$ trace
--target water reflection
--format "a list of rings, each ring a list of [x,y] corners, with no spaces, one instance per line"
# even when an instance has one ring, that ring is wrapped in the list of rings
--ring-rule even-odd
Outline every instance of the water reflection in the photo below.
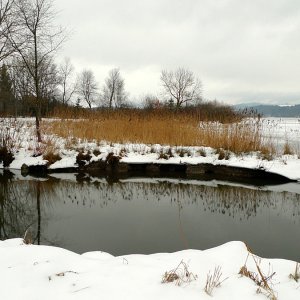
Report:
[[[33,243],[37,244],[41,244],[42,224],[46,225],[48,221],[47,215],[52,209],[51,201],[47,201],[48,197],[53,197],[55,194],[55,190],[53,182],[44,180],[43,183],[40,179],[21,181],[14,179],[14,174],[8,171],[5,171],[0,174],[0,239],[5,239],[19,237],[23,237],[26,231],[30,233]],[[42,242],[49,244],[57,245],[57,242],[51,241],[44,238]]]
[[[268,191],[253,187],[249,188],[228,185],[190,184],[178,181],[137,182],[125,180],[113,183],[92,178],[85,180],[61,180],[50,177],[44,180],[24,180],[15,179],[11,173],[0,175],[0,239],[23,236],[26,228],[31,228],[36,243],[60,245],[76,252],[96,250],[106,251],[116,255],[135,253],[169,252],[187,248],[195,248],[202,249],[215,246],[230,240],[246,240],[259,255],[271,257],[283,257],[296,260],[300,259],[299,227],[300,223],[300,193]]]

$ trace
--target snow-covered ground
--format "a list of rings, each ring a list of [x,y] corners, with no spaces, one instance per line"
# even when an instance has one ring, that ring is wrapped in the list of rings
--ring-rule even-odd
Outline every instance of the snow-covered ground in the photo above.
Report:
[[[55,136],[44,136],[44,143],[39,145],[36,141],[34,123],[34,119],[17,119],[16,121],[4,119],[0,120],[0,134],[4,135],[10,135],[14,145],[13,150],[15,158],[8,168],[13,169],[20,169],[23,164],[32,165],[39,165],[48,163],[41,155],[35,155],[44,151],[47,147],[58,153],[62,159],[50,165],[49,169],[76,167],[76,159],[79,149],[84,149],[91,152],[91,161],[95,161],[106,158],[109,153],[122,156],[121,162],[134,163],[160,163],[191,164],[208,163],[216,165],[221,165],[250,168],[253,169],[262,169],[285,176],[291,179],[300,181],[300,120],[296,119],[282,118],[261,119],[261,128],[266,139],[271,138],[277,148],[282,147],[285,143],[289,143],[293,150],[294,155],[285,155],[279,154],[271,160],[267,160],[258,153],[248,153],[241,155],[236,155],[231,152],[228,160],[218,159],[218,155],[214,149],[207,147],[174,147],[170,147],[173,155],[167,159],[159,157],[162,152],[169,152],[170,146],[138,144],[113,144],[107,141],[98,142],[78,141],[77,139],[75,146],[73,141],[72,147],[66,146],[71,143],[72,137],[65,139]],[[93,154],[94,149],[100,152],[97,156]],[[3,167],[0,163],[0,168]]]
[[[264,135],[267,138],[271,138],[275,145],[275,146],[280,147],[287,142],[293,147],[294,151],[300,153],[300,118],[278,118],[272,117],[274,118],[268,117],[270,118],[263,118],[261,122]]]
[[[29,300],[42,299],[46,300],[61,299],[65,300],[72,299],[134,299],[190,299],[229,299],[234,300],[269,299],[295,300],[300,298],[300,281],[296,281],[291,275],[295,275],[296,262],[278,259],[263,259],[250,255],[244,243],[240,242],[230,242],[215,248],[202,251],[198,250],[186,250],[178,252],[147,255],[129,255],[116,257],[103,252],[91,252],[80,255],[60,248],[45,246],[27,245],[20,239],[13,239],[0,242],[0,265],[1,299],[16,299]],[[218,266],[220,277],[214,281],[217,286],[207,290],[211,295],[207,294],[205,290],[208,274],[212,275]],[[248,277],[238,274],[244,265],[244,275],[248,270],[256,283]],[[264,288],[264,279],[269,288]],[[174,282],[162,282],[171,281],[173,275]],[[257,286],[261,281],[261,287]]]

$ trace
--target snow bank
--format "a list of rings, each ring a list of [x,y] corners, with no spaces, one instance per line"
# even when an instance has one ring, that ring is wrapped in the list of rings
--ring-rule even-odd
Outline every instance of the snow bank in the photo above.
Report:
[[[25,245],[20,238],[0,242],[0,265],[1,299],[31,299],[57,300],[78,299],[134,299],[181,299],[211,299],[204,291],[208,272],[212,273],[215,267],[220,266],[222,274],[220,280],[224,280],[219,287],[212,290],[212,299],[267,299],[265,295],[257,293],[258,286],[250,279],[238,274],[241,268],[245,264],[248,252],[244,242],[230,242],[221,246],[204,251],[196,250],[186,250],[174,253],[167,253],[147,255],[131,255],[116,257],[100,251],[86,253],[81,255],[59,248],[47,246]],[[276,272],[269,283],[278,299],[291,300],[300,299],[300,283],[288,277],[290,273],[294,272],[296,263],[291,261],[276,259],[262,259],[259,263],[261,269],[267,277],[268,272]],[[179,287],[173,282],[161,284],[163,275],[177,266],[182,260],[188,265],[188,271],[193,273],[197,278],[188,283],[182,283]],[[249,257],[246,265],[248,270],[258,273],[253,258]]]
[[[189,156],[181,157],[175,154],[168,159],[160,159],[158,153],[148,153],[128,152],[125,156],[121,158],[120,162],[128,163],[179,164],[191,164],[193,165],[206,163],[216,165],[221,165],[254,169],[261,169],[284,176],[292,180],[300,181],[300,159],[298,159],[297,155],[285,155],[275,158],[270,161],[262,159],[254,153],[237,156],[232,153],[228,160],[219,160],[218,155],[213,152],[211,148],[203,148],[207,154],[206,158],[197,154],[198,147],[189,147],[189,152],[194,153]],[[32,157],[32,152],[21,149],[14,154],[15,159],[10,165],[9,169],[20,169],[23,164],[30,166],[35,165],[44,165],[48,162],[41,157],[43,156]],[[61,150],[59,152],[62,159],[49,166],[49,169],[75,168],[79,166],[76,163],[76,157],[78,152],[73,150],[69,151]],[[93,155],[91,161],[96,161],[105,158],[108,153],[112,152],[117,156],[123,147],[128,149],[134,146],[133,144],[128,144],[124,145],[120,145],[101,147],[101,154],[97,157]],[[91,148],[91,145],[87,145],[87,149]],[[3,166],[0,163],[0,168]]]

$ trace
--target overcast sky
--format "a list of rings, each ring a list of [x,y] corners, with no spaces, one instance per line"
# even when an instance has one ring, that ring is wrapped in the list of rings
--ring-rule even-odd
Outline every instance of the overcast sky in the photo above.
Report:
[[[203,82],[203,96],[208,99],[217,99],[226,103],[259,102],[287,104],[300,103],[300,0],[55,0],[54,4],[59,13],[58,22],[73,32],[60,54],[70,58],[78,72],[85,68],[93,70],[101,87],[109,69],[119,67],[125,80],[126,88],[130,95],[137,98],[141,95],[149,93],[159,95],[161,89],[159,79],[161,69],[174,69],[180,66],[190,68]]]

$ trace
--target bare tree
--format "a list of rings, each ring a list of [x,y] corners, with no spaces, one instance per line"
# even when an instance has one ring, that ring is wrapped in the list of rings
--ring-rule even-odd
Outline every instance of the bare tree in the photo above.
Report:
[[[97,83],[95,79],[95,77],[92,71],[90,70],[83,70],[79,76],[77,82],[77,93],[82,97],[84,101],[88,104],[89,108],[92,108],[92,104],[94,103],[98,88]]]
[[[147,109],[156,109],[161,107],[161,105],[160,101],[156,95],[151,94],[147,94],[143,97],[142,104],[143,102],[143,107]]]
[[[65,58],[61,65],[59,67],[59,73],[60,83],[59,83],[61,91],[60,99],[63,104],[67,104],[71,99],[75,92],[76,88],[76,82],[73,81],[74,69],[74,68],[69,58]]]
[[[162,87],[163,85],[165,95],[169,101],[173,101],[176,107],[177,108],[181,107],[184,103],[192,103],[201,100],[201,81],[197,78],[195,76],[190,70],[183,68],[179,68],[174,71],[162,70],[160,78],[162,82]]]
[[[18,101],[22,113],[29,114],[35,113],[36,109],[35,84],[33,79],[26,66],[22,60],[17,59],[12,61],[10,68],[10,73],[12,80],[13,88],[15,97]],[[44,60],[42,65],[39,70],[39,79],[40,102],[41,112],[46,113],[48,110],[49,104],[59,98],[59,89],[58,91],[59,80],[57,66],[50,57],[48,60]]]
[[[46,100],[57,98],[58,98],[59,91],[58,93],[58,87],[60,80],[58,73],[58,69],[56,64],[53,61],[53,59],[49,59],[44,61],[43,66],[40,70],[42,72],[39,74],[40,80],[40,88],[41,99]]]
[[[127,99],[127,95],[125,91],[125,86],[124,79],[121,77],[119,68],[115,68],[111,70],[110,69],[108,76],[105,80],[105,83],[103,87],[102,96],[102,103],[110,108],[112,108],[113,106],[117,107],[121,107]]]
[[[16,98],[20,100],[24,99],[25,97],[29,95],[33,95],[33,91],[32,78],[28,73],[27,69],[22,61],[15,59],[13,59],[11,63],[10,74],[12,81],[13,88],[14,92]]]
[[[56,51],[65,39],[65,36],[62,29],[53,25],[55,15],[51,0],[14,0],[14,20],[17,27],[13,32],[10,32],[9,36],[10,44],[18,55],[18,58],[23,61],[24,65],[32,78],[34,85],[34,94],[36,102],[35,116],[36,120],[36,130],[38,142],[41,142],[40,122],[41,112],[41,84],[43,72],[42,68],[50,61]]]
[[[8,36],[9,32],[13,32],[14,22],[14,20],[12,14],[14,0],[0,0],[0,61],[4,60],[6,58],[11,54],[12,54],[14,50],[10,45]]]

